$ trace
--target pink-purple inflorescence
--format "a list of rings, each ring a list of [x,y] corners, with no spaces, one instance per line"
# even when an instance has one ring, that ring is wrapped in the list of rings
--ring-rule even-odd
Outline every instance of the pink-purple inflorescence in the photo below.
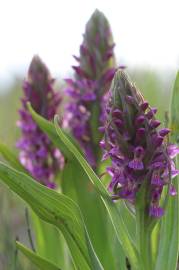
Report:
[[[136,200],[136,196],[141,186],[145,184],[146,190],[146,200],[147,210],[150,216],[160,217],[164,214],[164,210],[161,204],[161,195],[164,187],[168,185],[168,191],[171,196],[175,196],[176,192],[175,188],[172,184],[172,178],[179,174],[172,159],[179,153],[179,148],[175,145],[168,143],[168,135],[170,131],[168,128],[164,128],[158,129],[161,123],[155,117],[157,110],[156,108],[151,108],[133,84],[129,80],[124,71],[117,71],[110,90],[109,102],[106,108],[107,120],[104,128],[104,139],[99,143],[104,151],[103,159],[111,158],[111,166],[107,167],[107,171],[111,177],[111,181],[109,185],[109,191],[112,192],[112,197],[114,200],[123,199],[135,204]]]
[[[87,24],[83,42],[80,48],[80,57],[75,57],[76,61],[79,63],[78,66],[73,66],[75,73],[75,79],[66,79],[67,87],[66,92],[70,98],[66,110],[64,121],[64,127],[68,127],[71,131],[73,135],[77,140],[84,151],[87,159],[92,166],[95,167],[98,158],[96,153],[99,146],[99,142],[101,135],[98,130],[99,122],[104,120],[103,109],[105,101],[104,95],[109,86],[114,75],[115,69],[113,49],[114,45],[110,28],[108,21],[102,13],[96,10]]]
[[[34,110],[39,114],[48,120],[52,120],[55,114],[57,113],[58,107],[61,101],[61,98],[59,94],[53,90],[54,79],[52,79],[49,72],[47,68],[38,56],[35,56],[32,60],[29,69],[27,78],[24,82],[23,87],[24,92],[24,96],[21,100],[22,104],[22,109],[19,110],[20,119],[17,123],[18,127],[20,127],[22,134],[22,136],[17,143],[17,147],[20,149],[19,158],[21,163],[33,177],[41,183],[45,185],[50,188],[55,188],[54,178],[59,169],[63,167],[63,157],[58,149],[54,148],[54,147],[45,133],[43,133],[34,121],[32,117],[27,108],[27,102],[29,101]]]

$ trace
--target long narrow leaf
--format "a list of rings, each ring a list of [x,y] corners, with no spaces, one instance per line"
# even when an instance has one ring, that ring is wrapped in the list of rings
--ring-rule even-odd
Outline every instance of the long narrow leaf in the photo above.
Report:
[[[61,184],[63,192],[75,201],[77,202],[82,212],[91,241],[98,256],[105,270],[116,270],[120,269],[121,270],[126,269],[126,259],[119,242],[115,240],[116,236],[113,227],[106,214],[106,210],[104,205],[100,197],[89,180],[85,172],[81,168],[80,164],[75,160],[71,161],[68,161],[65,166],[62,177],[63,180]],[[114,256],[114,250],[116,249],[117,256]]]
[[[16,243],[17,247],[28,259],[38,267],[39,267],[40,270],[62,270],[59,267],[54,264],[53,264],[44,258],[38,255],[31,250],[22,245],[21,243],[17,242]]]
[[[114,260],[112,250],[114,248],[111,239],[109,239],[107,232],[105,233],[106,222],[102,216],[106,217],[106,213],[101,211],[103,207],[102,203],[98,203],[102,200],[96,196],[96,203],[93,198],[83,190],[84,184],[89,186],[88,178],[85,172],[83,170],[81,173],[83,176],[83,180],[79,174],[80,173],[80,164],[76,160],[67,147],[59,139],[54,126],[48,121],[36,113],[28,103],[29,112],[30,111],[33,118],[41,129],[46,133],[51,140],[60,150],[68,161],[65,169],[63,173],[63,177],[62,186],[63,192],[66,194],[78,203],[83,213],[88,231],[92,239],[92,243],[99,258],[105,269],[116,269],[112,266],[116,263],[117,270],[120,267],[121,270],[125,269],[125,260],[124,253],[121,252],[121,256],[119,260]],[[71,166],[75,167],[75,172],[71,172]],[[120,244],[118,243],[117,247],[119,248]],[[94,224],[93,218],[95,218],[95,222]],[[79,185],[81,181],[82,186]],[[117,264],[118,261],[121,264]],[[80,177],[80,179],[76,178]],[[91,206],[94,205],[94,207]]]
[[[35,248],[38,255],[45,258],[50,261],[54,263],[58,266],[63,269],[71,269],[69,264],[69,260],[67,256],[66,257],[67,249],[64,238],[56,227],[52,225],[45,222],[41,219],[32,211],[31,212],[32,224],[32,228],[34,232],[35,240]]]
[[[71,150],[63,143],[62,138],[58,136],[54,126],[45,119],[36,113],[28,103],[29,112],[30,111],[33,118],[39,126],[49,137],[52,141],[63,153],[67,159],[68,160],[72,160],[74,161],[75,156],[71,154]],[[122,216],[118,210],[116,209],[117,207],[115,206],[116,215],[118,211],[118,223],[113,224],[115,223],[112,222],[114,229],[118,232],[117,235],[118,239],[123,246],[125,253],[129,254],[128,256],[132,258],[133,256],[134,258],[134,263],[132,264],[137,264],[137,257],[136,252],[137,254],[135,247],[131,244],[132,240],[132,239],[129,235],[128,237],[128,232],[126,224],[125,224]],[[83,158],[85,164],[92,175],[89,177],[93,184],[94,184],[95,188],[103,198],[106,197],[106,201],[108,201],[108,206],[112,204],[111,199],[107,191],[101,182],[88,164]],[[119,236],[120,234],[125,244],[123,245]],[[77,152],[75,153],[80,153],[81,156],[81,154],[75,146],[74,146]],[[86,172],[86,168],[84,170],[88,176],[90,175]],[[72,194],[74,193],[73,189],[72,191],[71,189]]]
[[[125,225],[115,204],[111,199],[107,191],[102,183],[98,177],[84,158],[72,142],[67,138],[63,132],[59,127],[58,122],[58,116],[56,116],[55,119],[55,127],[60,139],[77,159],[88,176],[94,185],[96,189],[100,194],[105,205],[107,209],[113,225],[115,229],[118,238],[122,246],[132,265],[134,269],[137,269],[138,265],[138,256],[137,251],[129,235]]]
[[[38,125],[44,132],[48,134],[48,136],[54,144],[58,147],[65,157],[69,160],[71,160],[73,157],[67,147],[61,141],[57,139],[58,137],[56,133],[56,131],[54,127],[53,123],[50,122],[44,118],[40,115],[35,112],[31,106],[30,103],[27,103],[27,105],[28,109],[32,116],[35,121]],[[76,146],[77,145],[74,139],[70,137],[70,140],[73,140],[73,142]],[[66,133],[65,133],[68,138],[70,135]]]
[[[55,227],[48,224],[39,219],[35,213],[32,216],[33,224],[33,228],[35,231],[36,248],[39,255],[46,258],[60,266],[63,266],[65,261],[64,260],[64,250],[63,252],[64,241]],[[16,155],[8,146],[2,143],[0,143],[0,153],[2,156],[14,169],[27,173],[25,169],[20,163],[17,156]],[[48,241],[48,245],[44,243]],[[53,242],[53,247],[52,245]]]
[[[0,142],[0,153],[4,159],[5,160],[14,168],[20,171],[25,172],[26,172],[26,171],[22,165],[20,163],[17,157],[14,152],[15,151],[13,151],[6,145]]]
[[[93,251],[93,260],[96,258],[96,264],[99,267],[93,268],[93,262],[91,258],[92,251],[90,249],[90,254],[88,253],[89,241],[79,207],[74,203],[71,199],[64,195],[47,188],[44,186],[33,180],[33,178],[23,173],[17,171],[0,162],[0,179],[7,185],[16,193],[29,204],[34,211],[40,218],[49,223],[54,225],[60,229],[67,243],[77,269],[82,270],[97,269],[101,270],[102,268],[100,264]]]
[[[177,176],[173,181],[178,195],[174,198],[170,197],[168,203],[165,215],[163,218],[161,226],[160,237],[159,248],[157,260],[155,270],[165,269],[166,270],[176,270],[177,264],[179,244],[179,179]],[[170,113],[170,126],[172,130],[172,134],[171,138],[173,143],[179,143],[179,99],[179,72],[178,72],[173,89],[173,93],[171,106]],[[179,166],[179,161],[177,165]]]

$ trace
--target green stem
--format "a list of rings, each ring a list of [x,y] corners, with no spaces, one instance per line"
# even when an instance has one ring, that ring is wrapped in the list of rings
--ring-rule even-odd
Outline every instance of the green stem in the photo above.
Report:
[[[137,226],[137,236],[138,248],[140,256],[141,270],[152,270],[152,264],[151,245],[151,231],[147,226],[146,218],[145,214],[145,210],[140,208],[136,210]]]

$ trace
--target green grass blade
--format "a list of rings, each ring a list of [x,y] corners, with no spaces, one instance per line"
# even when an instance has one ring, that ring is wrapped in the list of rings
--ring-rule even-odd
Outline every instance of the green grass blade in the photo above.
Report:
[[[32,228],[34,233],[35,241],[35,248],[38,255],[44,258],[45,258],[58,266],[62,269],[67,269],[67,265],[69,270],[70,268],[69,262],[66,252],[67,254],[67,249],[64,238],[63,237],[58,229],[54,226],[46,222],[45,222],[41,219],[32,211],[30,211],[32,222]]]
[[[59,136],[60,140],[58,141],[62,141],[65,144],[69,151],[73,154],[81,165],[92,182],[95,187],[102,197],[110,198],[109,194],[102,183],[99,179],[95,172],[92,169],[88,163],[84,158],[83,156],[76,147],[67,137],[64,133],[60,127],[59,129],[58,120],[58,116],[55,116],[55,125],[56,131]]]
[[[179,177],[177,177],[172,181],[176,189],[178,195],[175,197],[170,197],[168,203],[165,215],[162,219],[162,221],[160,233],[160,237],[158,255],[155,270],[165,269],[166,270],[176,270],[177,264],[179,244]],[[178,72],[175,82],[174,86],[170,112],[170,125],[172,132],[171,137],[172,143],[179,143],[179,74]],[[179,166],[179,162],[177,162],[177,166]]]
[[[54,264],[53,264],[44,258],[38,255],[31,250],[25,247],[25,246],[18,242],[16,242],[17,247],[30,261],[38,267],[39,267],[40,270],[62,270],[59,267]]]
[[[63,193],[70,197],[77,202],[82,212],[87,229],[92,243],[97,255],[101,262],[105,270],[111,270],[126,269],[126,265],[125,256],[121,257],[123,253],[119,243],[114,240],[116,237],[113,227],[106,214],[106,210],[104,205],[100,197],[89,180],[85,172],[81,168],[80,164],[75,160],[73,161],[68,161],[65,166],[62,177],[63,180],[61,184]],[[120,254],[120,259],[119,256],[114,256],[114,249],[117,248],[117,253]],[[114,248],[114,241],[116,246]]]
[[[90,255],[88,251],[89,244],[89,240],[86,231],[81,213],[79,208],[71,199],[64,195],[60,194],[53,190],[49,189],[44,186],[33,180],[33,178],[23,173],[19,172],[4,164],[0,162],[0,179],[24,200],[27,202],[38,216],[45,221],[56,226],[62,233],[66,241],[71,253],[72,257],[77,269],[82,270],[91,270],[89,269],[102,270],[100,263],[94,252],[95,251],[90,250]],[[95,258],[96,260],[95,264],[99,267],[93,268]],[[93,254],[93,260],[91,260],[91,254]]]
[[[172,132],[171,135],[171,139],[173,143],[175,143],[179,144],[179,72],[178,70],[174,85],[173,90],[171,103],[170,110],[170,127]]]
[[[137,251],[132,241],[122,218],[118,209],[111,199],[108,192],[96,174],[92,169],[88,163],[72,142],[67,138],[63,132],[59,127],[58,122],[58,116],[56,116],[55,119],[55,125],[57,133],[58,134],[60,139],[66,146],[76,158],[81,165],[84,170],[95,187],[101,196],[104,203],[108,211],[109,216],[111,220],[115,230],[118,238],[123,248],[126,255],[129,259],[134,269],[137,269],[138,265],[138,256]]]
[[[47,134],[50,139],[55,145],[57,147],[58,147],[65,157],[69,160],[73,159],[73,157],[67,147],[59,140],[54,127],[54,124],[50,122],[35,112],[31,106],[30,103],[27,103],[27,105],[28,109],[32,116],[35,122],[37,123],[41,130],[42,130]],[[73,142],[76,146],[76,142],[70,136],[70,140],[73,140]],[[70,135],[65,133],[68,138],[69,136]]]
[[[20,171],[28,173],[26,171],[19,161],[18,158],[14,152],[15,151],[13,151],[6,145],[0,142],[0,153],[4,159],[5,160],[14,168]]]
[[[61,266],[62,259],[64,256],[63,248],[63,244],[64,240],[60,237],[59,233],[55,227],[53,227],[40,219],[39,219],[34,213],[32,217],[33,223],[33,224],[36,234],[36,244],[38,249],[37,251],[40,256],[44,257],[60,266]],[[0,143],[0,153],[2,156],[14,169],[27,173],[25,169],[20,163],[15,153],[3,143]],[[48,246],[44,243],[48,241]],[[54,248],[53,250],[52,248],[52,243]]]

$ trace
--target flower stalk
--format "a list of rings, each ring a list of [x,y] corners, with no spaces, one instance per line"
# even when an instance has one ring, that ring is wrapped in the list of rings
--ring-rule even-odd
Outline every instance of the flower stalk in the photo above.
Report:
[[[152,252],[151,239],[152,227],[148,225],[147,220],[148,222],[148,216],[145,207],[145,202],[147,187],[146,183],[145,183],[142,188],[137,197],[136,210],[136,236],[137,244],[140,256],[140,258],[141,270],[151,270],[152,268]]]

